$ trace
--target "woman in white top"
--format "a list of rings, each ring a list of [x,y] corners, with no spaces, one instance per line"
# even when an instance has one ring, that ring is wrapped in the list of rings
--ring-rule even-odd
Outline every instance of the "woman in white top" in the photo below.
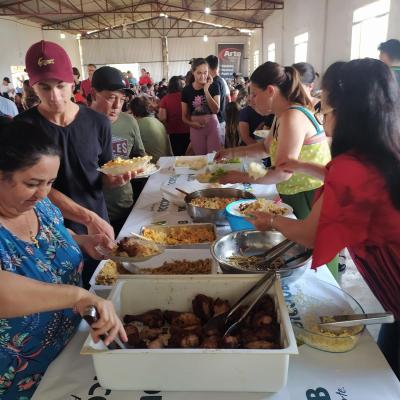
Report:
[[[8,98],[13,98],[15,95],[15,89],[13,85],[8,77],[4,77],[3,80],[2,84],[0,86],[0,94],[5,97]]]

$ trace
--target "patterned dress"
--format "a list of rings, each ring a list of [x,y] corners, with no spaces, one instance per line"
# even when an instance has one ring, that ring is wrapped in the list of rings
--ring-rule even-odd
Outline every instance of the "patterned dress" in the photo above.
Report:
[[[57,311],[37,313],[16,318],[0,319],[0,399],[9,400],[26,400],[31,398],[41,378],[48,366],[57,356],[73,335],[80,321],[80,316],[76,314],[70,309]],[[37,236],[38,248],[33,244],[19,239],[0,224],[0,269],[44,282],[58,284],[80,285],[82,264],[82,256],[79,248],[63,225],[63,219],[60,212],[49,200],[45,199],[34,206],[39,222],[39,231]]]

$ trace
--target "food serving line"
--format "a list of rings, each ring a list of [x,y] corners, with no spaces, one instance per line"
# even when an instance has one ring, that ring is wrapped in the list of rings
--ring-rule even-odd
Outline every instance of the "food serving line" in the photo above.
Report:
[[[156,388],[150,386],[147,391],[106,390],[99,385],[91,356],[79,354],[88,335],[88,327],[83,320],[78,332],[57,359],[51,364],[43,378],[33,398],[37,400],[79,399],[142,400],[260,400],[269,399],[280,400],[323,399],[372,400],[377,399],[398,400],[400,396],[400,385],[371,336],[365,330],[354,350],[344,353],[330,353],[314,349],[306,345],[298,346],[299,355],[290,355],[287,385],[277,393],[217,392],[198,391],[194,392],[150,392]],[[160,159],[160,171],[150,177],[134,208],[120,233],[119,237],[129,236],[131,232],[139,233],[141,227],[154,223],[181,224],[192,223],[184,207],[176,205],[166,199],[178,187],[190,192],[201,187],[190,175],[176,175],[173,169],[174,157]],[[327,267],[321,267],[316,272],[308,270],[298,282],[305,287],[317,288],[321,281],[337,285]],[[274,186],[253,185],[248,188],[257,196],[273,198],[277,195]],[[287,301],[291,294],[291,286],[283,283],[283,293]],[[111,292],[109,287],[94,287],[103,296]],[[217,231],[218,237],[230,231],[229,227],[218,227]],[[161,375],[165,374],[155,366],[154,371]],[[182,259],[186,254],[185,249],[175,250],[182,253]],[[95,275],[100,271],[103,261],[96,270]],[[217,366],[215,375],[221,374]],[[265,376],[271,372],[264,370]]]

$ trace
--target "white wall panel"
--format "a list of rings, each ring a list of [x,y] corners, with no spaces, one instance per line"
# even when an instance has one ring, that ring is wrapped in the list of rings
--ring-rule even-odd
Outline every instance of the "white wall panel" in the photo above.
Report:
[[[147,38],[145,39],[99,39],[81,40],[84,65],[91,63],[102,65],[107,64],[141,63],[152,62],[162,62],[161,39],[157,38]]]
[[[294,36],[309,31],[309,41],[307,61],[314,65],[317,71],[323,72],[331,63],[340,60],[350,60],[351,46],[352,18],[354,10],[375,0],[301,0],[285,0],[285,8],[281,11],[276,11],[264,21],[263,44],[264,62],[267,56],[267,46],[271,43],[276,43],[276,61],[285,65],[294,63],[294,46],[293,42]],[[388,34],[388,38],[400,38],[400,26],[399,22],[400,12],[400,0],[391,0],[391,5]]]
[[[0,76],[1,80],[5,76],[11,76],[10,66],[25,65],[25,54],[29,47],[36,42],[43,39],[55,42],[62,46],[68,53],[74,66],[81,68],[78,47],[78,42],[73,35],[66,34],[66,39],[60,39],[60,31],[42,31],[39,25],[25,21],[19,21],[11,18],[7,19],[0,19],[0,37],[3,38],[0,42]]]

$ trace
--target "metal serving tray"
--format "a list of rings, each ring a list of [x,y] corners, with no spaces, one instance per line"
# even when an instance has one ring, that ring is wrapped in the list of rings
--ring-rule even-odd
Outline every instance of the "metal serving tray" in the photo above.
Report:
[[[144,229],[150,228],[156,231],[163,232],[171,228],[191,228],[193,229],[206,228],[214,233],[214,240],[216,240],[218,236],[217,235],[216,226],[211,223],[195,223],[193,224],[187,224],[165,225],[146,225],[142,226],[140,230],[140,234],[143,235]],[[210,248],[212,241],[208,242],[197,243],[185,244],[179,244],[173,245],[163,244],[166,248],[177,249],[200,248]]]

